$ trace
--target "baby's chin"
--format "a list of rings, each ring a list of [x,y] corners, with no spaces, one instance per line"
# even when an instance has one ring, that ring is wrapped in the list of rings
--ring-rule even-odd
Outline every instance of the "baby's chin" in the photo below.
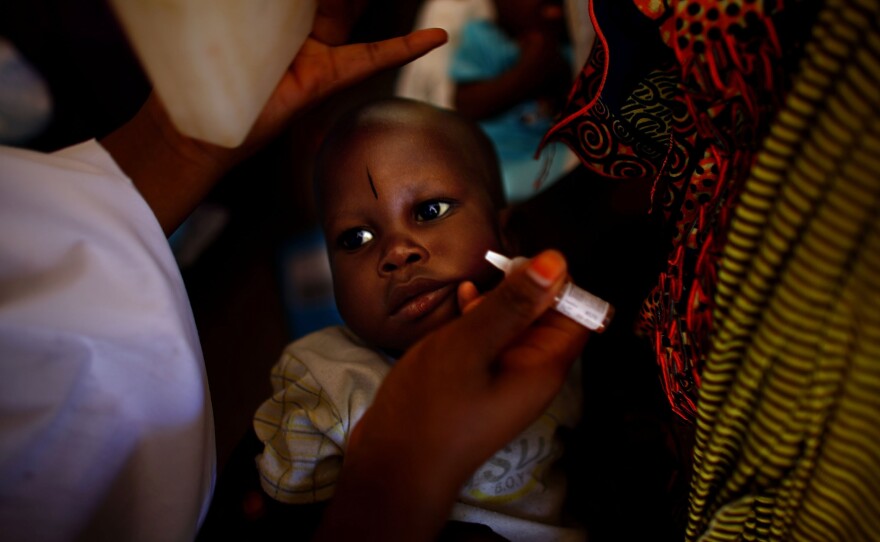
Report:
[[[457,296],[453,296],[432,314],[430,318],[404,327],[408,328],[395,332],[389,330],[388,334],[381,337],[376,337],[372,340],[362,336],[364,340],[396,359],[400,357],[410,348],[427,335],[459,317],[461,313],[458,307]]]

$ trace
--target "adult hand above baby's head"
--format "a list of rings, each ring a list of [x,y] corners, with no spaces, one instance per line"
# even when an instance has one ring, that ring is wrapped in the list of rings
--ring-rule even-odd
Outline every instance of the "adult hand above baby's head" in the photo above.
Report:
[[[190,152],[193,158],[205,158],[234,163],[256,151],[279,133],[295,115],[341,89],[356,83],[383,70],[402,66],[446,42],[447,34],[442,29],[423,29],[407,35],[370,43],[346,44],[350,32],[368,2],[364,0],[317,0],[316,15],[310,33],[284,73],[243,143],[234,150],[202,142],[177,134],[154,95],[148,102],[148,113],[178,140],[173,142],[184,153]]]
[[[446,33],[439,29],[420,30],[404,36],[372,43],[345,44],[351,28],[366,3],[362,0],[319,0],[312,30],[268,100],[243,144],[233,150],[184,136],[177,131],[154,93],[133,119],[101,140],[118,165],[132,180],[152,210],[165,232],[170,235],[231,167],[252,154],[281,132],[294,116],[336,91],[385,69],[397,67],[422,55],[446,41]]]
[[[420,340],[396,363],[381,387],[373,404],[356,427],[349,442],[338,489],[322,527],[324,539],[345,539],[345,525],[358,525],[357,533],[367,538],[405,540],[430,539],[442,525],[462,484],[490,455],[508,443],[544,411],[563,384],[573,360],[579,355],[590,332],[555,311],[548,311],[567,277],[565,261],[559,253],[550,251],[541,254],[509,276],[463,316]],[[385,533],[382,522],[390,522]]]
[[[346,44],[350,31],[368,2],[364,0],[318,0],[316,15],[311,32],[284,75],[248,137],[247,145],[258,144],[277,134],[292,116],[338,90],[362,80],[382,70],[398,67],[421,56],[445,42],[447,38],[445,31],[438,29],[419,30],[404,36],[371,43]]]

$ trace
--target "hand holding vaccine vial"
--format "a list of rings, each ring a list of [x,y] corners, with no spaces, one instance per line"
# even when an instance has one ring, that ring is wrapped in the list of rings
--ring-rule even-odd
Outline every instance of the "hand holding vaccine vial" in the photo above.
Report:
[[[602,333],[606,328],[614,315],[614,308],[607,302],[591,294],[568,281],[561,292],[556,298],[555,310],[561,313],[587,328]],[[485,255],[486,260],[506,274],[528,261],[525,257],[518,257],[511,259],[490,250]]]

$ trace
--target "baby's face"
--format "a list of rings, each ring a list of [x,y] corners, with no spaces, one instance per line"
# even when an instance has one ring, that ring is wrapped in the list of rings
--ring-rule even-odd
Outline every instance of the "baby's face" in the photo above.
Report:
[[[323,226],[327,240],[337,305],[345,322],[355,333],[376,346],[393,351],[403,351],[428,332],[458,315],[457,286],[465,279],[484,285],[497,276],[483,258],[487,249],[500,250],[496,212],[482,182],[474,178],[479,172],[467,167],[453,145],[444,144],[424,130],[396,128],[392,130],[374,127],[356,134],[335,156],[328,157],[321,180]]]

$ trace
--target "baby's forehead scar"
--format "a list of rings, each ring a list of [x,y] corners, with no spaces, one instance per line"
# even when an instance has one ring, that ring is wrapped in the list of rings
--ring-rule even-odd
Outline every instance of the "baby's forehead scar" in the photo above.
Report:
[[[373,194],[376,200],[378,200],[378,194],[376,189],[372,178],[368,168],[366,170],[368,180]]]

